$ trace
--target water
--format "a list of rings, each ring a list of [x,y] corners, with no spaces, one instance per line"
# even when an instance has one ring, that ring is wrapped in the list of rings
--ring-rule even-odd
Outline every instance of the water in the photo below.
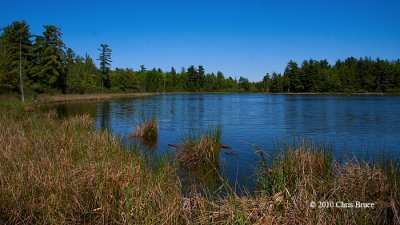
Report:
[[[237,181],[250,187],[255,183],[252,175],[259,159],[252,144],[259,146],[272,156],[277,150],[277,143],[297,137],[304,136],[319,141],[333,144],[334,155],[338,158],[344,155],[362,157],[383,151],[400,154],[400,96],[295,95],[234,94],[168,94],[136,99],[121,99],[117,100],[59,104],[55,105],[60,114],[67,116],[78,114],[87,113],[96,118],[96,125],[98,129],[108,129],[125,143],[136,143],[129,135],[144,115],[157,118],[160,126],[158,143],[154,150],[148,149],[154,153],[166,152],[169,144],[178,144],[182,136],[192,130],[202,130],[215,125],[222,125],[222,135],[223,143],[233,147],[220,153],[220,172],[233,183]],[[237,155],[227,155],[226,151],[230,151]]]

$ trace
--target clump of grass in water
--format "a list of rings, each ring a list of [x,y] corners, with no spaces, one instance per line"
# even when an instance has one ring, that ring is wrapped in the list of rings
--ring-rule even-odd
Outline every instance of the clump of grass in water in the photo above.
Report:
[[[219,155],[221,148],[221,138],[222,130],[220,126],[215,126],[217,127],[210,128],[203,133],[196,134],[191,132],[187,137],[186,136],[179,146],[179,151],[176,156],[179,163],[182,166],[189,169],[197,169],[207,167],[218,167],[218,161]]]
[[[149,143],[152,143],[157,142],[158,136],[158,128],[159,130],[158,121],[154,118],[150,118],[152,119],[145,119],[141,124],[137,126],[135,130],[132,134],[132,136],[140,138],[145,141]]]

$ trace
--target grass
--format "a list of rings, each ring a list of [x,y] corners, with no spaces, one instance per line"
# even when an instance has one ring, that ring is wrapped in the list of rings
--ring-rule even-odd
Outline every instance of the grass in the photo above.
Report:
[[[219,153],[221,149],[221,134],[222,132],[221,127],[217,126],[218,127],[210,128],[203,133],[199,133],[197,134],[193,132],[186,136],[179,145],[177,156],[177,160],[182,167],[190,169],[209,168],[218,168],[218,163]]]
[[[87,116],[80,116],[67,119],[59,119],[54,112],[42,112],[37,107],[34,112],[29,113],[24,110],[25,106],[18,105],[10,108],[1,107],[0,112],[0,179],[0,224],[31,223],[45,224],[84,223],[133,223],[154,224],[166,222],[171,224],[179,223],[180,217],[169,217],[176,209],[180,208],[180,194],[173,167],[167,165],[162,168],[163,173],[153,173],[146,166],[141,156],[127,151],[121,145],[119,141],[106,132],[96,132],[93,128],[93,120]]]
[[[261,163],[258,175],[262,185],[257,193],[238,196],[232,191],[222,197],[218,193],[209,191],[198,191],[199,187],[193,187],[191,192],[183,194],[176,168],[174,162],[158,159],[157,168],[151,168],[143,156],[134,151],[129,151],[114,137],[106,131],[95,131],[93,121],[89,116],[78,116],[65,119],[61,119],[53,112],[42,111],[36,104],[21,105],[16,101],[0,101],[0,224],[32,223],[45,224],[87,223],[92,224],[266,224],[274,223],[285,224],[399,224],[400,176],[399,158],[385,159],[374,161],[359,161],[352,159],[340,164],[332,158],[330,149],[325,146],[306,142],[286,145],[283,151],[273,160],[269,159],[267,154],[259,150],[264,156],[265,162]],[[220,138],[220,131],[215,129],[192,137],[188,150],[195,151],[184,155],[184,162],[202,163],[217,162],[217,143]],[[310,208],[310,201],[335,202],[373,202],[377,205],[372,209]],[[213,150],[205,151],[210,145]]]
[[[259,150],[264,160],[260,165],[258,175],[261,191],[265,194],[280,199],[281,204],[275,205],[277,214],[282,218],[284,223],[297,224],[337,223],[364,224],[400,224],[399,214],[400,206],[400,175],[399,158],[372,162],[360,161],[356,159],[348,160],[342,163],[337,162],[332,156],[332,149],[325,144],[317,144],[313,142],[304,140],[300,143],[287,145],[271,164],[266,162],[267,154]],[[374,203],[375,207],[371,209],[356,208],[356,201],[364,203]],[[341,208],[336,206],[345,206],[339,202],[352,204],[353,208]],[[312,201],[316,203],[316,208],[309,207]],[[324,204],[327,208],[318,208]]]
[[[159,128],[158,121],[154,118],[150,118],[152,119],[145,119],[141,124],[137,126],[131,136],[136,137],[141,139],[143,143],[152,146],[156,145],[158,138],[158,132]]]
[[[69,94],[47,95],[39,95],[37,98],[38,101],[43,102],[60,102],[79,101],[100,100],[109,100],[115,98],[127,98],[142,97],[156,95],[153,93],[115,93],[111,94]]]

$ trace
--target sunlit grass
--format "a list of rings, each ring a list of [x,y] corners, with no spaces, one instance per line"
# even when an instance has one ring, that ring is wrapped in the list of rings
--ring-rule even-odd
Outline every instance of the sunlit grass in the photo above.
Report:
[[[136,127],[134,131],[131,135],[134,137],[140,138],[144,143],[148,143],[149,145],[153,145],[157,143],[158,137],[158,132],[159,128],[158,121],[154,118],[150,118],[152,119],[146,119],[140,124]]]
[[[144,162],[142,157],[123,148],[119,141],[107,132],[96,132],[93,128],[93,120],[87,116],[79,116],[60,120],[54,112],[41,112],[37,110],[30,113],[24,110],[25,106],[20,105],[12,109],[0,108],[0,223],[36,223],[40,224],[89,223],[126,223],[155,224],[165,222],[172,224],[181,221],[181,216],[167,218],[180,208],[180,193],[176,181],[174,169],[170,164],[162,167],[163,174],[151,172]]]
[[[208,167],[212,168],[214,167],[218,167],[218,163],[219,155],[221,148],[221,138],[222,130],[220,126],[212,127],[207,130],[203,132],[197,133],[191,133],[184,137],[179,146],[177,155],[177,159],[180,165],[186,168],[193,169],[198,169],[202,167]]]
[[[270,162],[265,152],[258,150],[264,160],[260,164],[258,172],[258,179],[260,192],[278,199],[280,203],[275,205],[275,208],[285,223],[291,223],[295,224],[310,223],[315,224],[319,223],[384,224],[394,224],[400,222],[399,214],[400,206],[400,175],[399,158],[393,158],[383,163],[381,161],[369,162],[353,159],[340,163],[332,157],[332,148],[326,144],[318,144],[304,139],[300,142],[285,144],[284,149]],[[357,201],[364,203],[374,203],[376,207],[354,209]],[[354,208],[340,208],[351,204]],[[315,202],[316,208],[310,207],[311,202]],[[318,208],[324,204],[331,204],[324,208]]]
[[[305,141],[285,145],[281,153],[272,159],[259,148],[259,153],[263,154],[265,160],[260,164],[258,176],[260,184],[258,192],[238,195],[233,191],[222,193],[200,186],[194,186],[187,193],[182,193],[182,189],[173,157],[147,159],[135,151],[130,151],[108,132],[94,130],[93,119],[87,116],[78,116],[65,119],[60,119],[55,112],[44,112],[33,104],[23,105],[16,102],[0,102],[0,224],[34,223],[41,224],[64,224],[68,223],[103,224],[119,223],[126,224],[324,224],[399,224],[400,174],[399,157],[384,158],[374,161],[359,161],[352,158],[340,164],[332,158],[331,146]],[[187,167],[207,165],[216,168],[221,141],[221,128],[213,128],[206,132],[191,135],[183,140],[178,151],[189,151],[182,156],[177,155],[178,165]],[[377,204],[373,209],[314,208],[310,207],[311,201],[320,202],[334,202],[353,203],[357,201]],[[216,183],[229,190],[227,182]]]

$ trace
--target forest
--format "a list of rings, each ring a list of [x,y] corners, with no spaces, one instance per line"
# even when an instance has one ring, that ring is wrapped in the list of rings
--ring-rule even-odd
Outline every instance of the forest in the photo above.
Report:
[[[110,45],[102,44],[98,47],[99,53],[96,59],[87,54],[83,56],[78,55],[63,42],[61,29],[53,25],[44,25],[42,35],[31,34],[29,25],[24,21],[15,21],[2,28],[0,36],[0,94],[20,93],[20,72],[25,93],[32,95],[45,93],[50,94],[70,93],[75,94],[98,93],[139,92],[255,92],[280,93],[400,93],[400,60],[373,59],[369,57],[359,58],[350,57],[343,60],[337,60],[332,66],[326,59],[320,60],[309,59],[299,63],[290,60],[282,73],[267,73],[260,82],[251,82],[245,76],[227,75],[220,71],[213,73],[206,73],[203,66],[189,66],[178,71],[173,67],[168,71],[164,71],[158,68],[147,69],[142,64],[138,70],[130,68],[111,68],[112,60],[112,51]],[[99,68],[94,62],[98,61]]]

